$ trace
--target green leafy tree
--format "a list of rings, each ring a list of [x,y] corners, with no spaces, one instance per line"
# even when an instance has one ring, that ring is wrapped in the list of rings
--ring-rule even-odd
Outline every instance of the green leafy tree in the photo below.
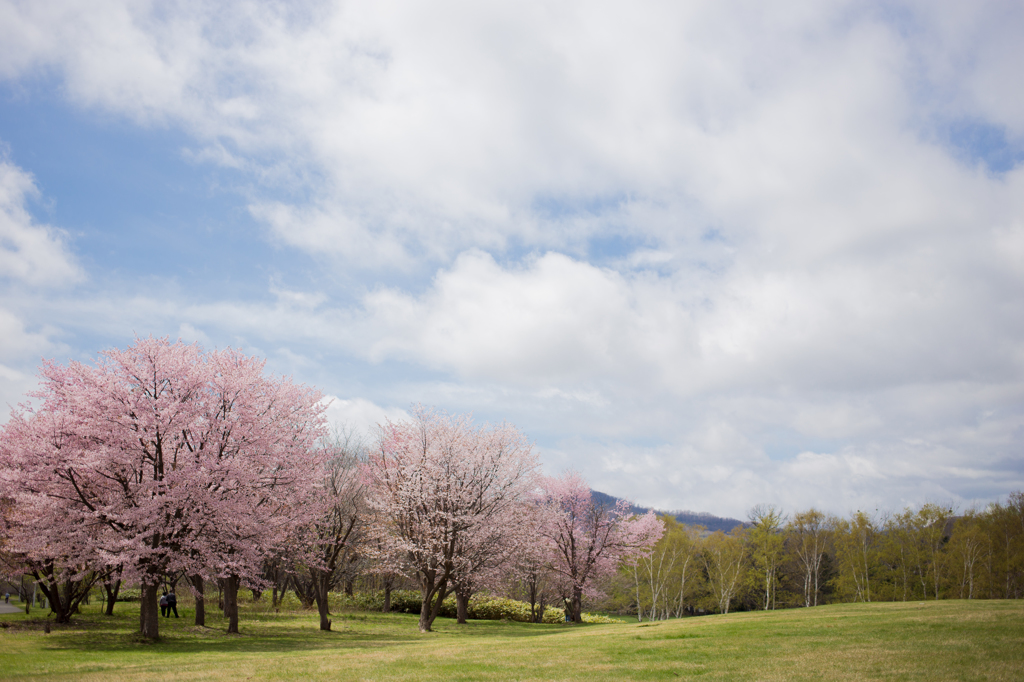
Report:
[[[986,558],[990,556],[992,547],[991,539],[986,532],[983,516],[974,510],[970,510],[955,521],[952,535],[946,549],[947,553],[947,566],[954,580],[954,594],[961,599],[973,599],[979,592],[979,579],[984,575],[982,569]]]
[[[748,514],[751,526],[746,536],[749,548],[752,566],[749,576],[760,595],[759,606],[765,610],[774,609],[776,605],[780,566],[784,556],[784,539],[782,533],[784,517],[779,509],[770,505],[757,505]]]
[[[711,594],[720,612],[726,615],[729,611],[730,606],[743,584],[747,569],[745,546],[745,529],[737,525],[728,535],[719,530],[704,539],[701,557]]]
[[[872,601],[872,587],[873,577],[878,571],[878,529],[874,521],[863,511],[858,511],[849,519],[834,519],[832,531],[838,573],[835,584],[838,596],[845,601]]]
[[[989,596],[993,598],[1024,598],[1024,493],[1017,491],[1009,495],[1007,504],[995,503],[987,509],[985,525],[992,544],[992,552],[987,571],[989,575]]]
[[[787,527],[788,543],[799,567],[802,584],[802,592],[805,607],[816,606],[821,593],[822,561],[825,554],[830,532],[828,521],[824,513],[812,508],[795,515]]]
[[[656,620],[682,616],[693,592],[698,566],[701,534],[705,529],[701,526],[686,526],[668,515],[660,518],[665,525],[665,533],[649,553],[632,557],[623,565],[632,582],[632,598],[636,607],[638,620]]]

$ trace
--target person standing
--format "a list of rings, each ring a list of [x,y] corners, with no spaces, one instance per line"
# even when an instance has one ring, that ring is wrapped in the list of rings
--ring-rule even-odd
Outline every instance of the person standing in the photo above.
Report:
[[[179,617],[176,607],[176,596],[173,590],[167,595],[167,616],[169,617],[172,610],[175,618]]]
[[[159,604],[161,612],[161,616],[167,617],[169,612],[168,603],[168,594],[166,589],[161,596],[159,600]]]

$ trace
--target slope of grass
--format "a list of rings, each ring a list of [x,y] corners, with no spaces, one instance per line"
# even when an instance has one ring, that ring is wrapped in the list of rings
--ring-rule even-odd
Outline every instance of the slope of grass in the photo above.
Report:
[[[142,643],[133,635],[138,626],[137,605],[118,604],[119,615],[106,618],[90,607],[71,624],[44,634],[38,613],[0,616],[0,674],[0,679],[184,679],[525,680],[674,679],[696,675],[705,679],[774,680],[1015,680],[1024,679],[1024,601],[927,602],[841,605],[775,612],[741,613],[664,622],[569,626],[477,621],[462,626],[440,618],[433,633],[422,635],[416,631],[416,616],[400,614],[336,613],[333,632],[319,632],[315,613],[299,611],[274,612],[260,604],[248,605],[241,621],[242,635],[225,635],[225,621],[215,612],[208,615],[208,628],[193,627],[191,610],[182,609],[182,619],[161,619],[162,642]]]

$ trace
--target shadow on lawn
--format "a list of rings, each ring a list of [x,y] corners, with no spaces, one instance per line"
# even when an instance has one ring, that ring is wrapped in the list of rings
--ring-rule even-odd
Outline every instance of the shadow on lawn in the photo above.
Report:
[[[322,631],[311,626],[306,619],[289,618],[280,620],[240,622],[241,634],[226,634],[226,621],[208,617],[209,627],[191,626],[191,614],[175,621],[161,620],[161,639],[157,642],[143,640],[137,635],[138,615],[121,613],[112,618],[91,615],[72,619],[70,624],[56,625],[51,622],[51,633],[43,634],[45,619],[23,617],[11,623],[7,631],[28,633],[46,638],[43,650],[107,652],[161,652],[181,654],[216,653],[280,653],[346,649],[355,650],[375,649],[421,643],[427,638],[447,639],[451,638],[466,639],[480,637],[537,638],[563,633],[570,628],[592,627],[585,625],[567,626],[537,625],[496,621],[471,621],[466,625],[458,625],[451,619],[438,619],[433,633],[421,634],[416,630],[416,617],[400,617],[371,614],[334,614],[333,631]]]

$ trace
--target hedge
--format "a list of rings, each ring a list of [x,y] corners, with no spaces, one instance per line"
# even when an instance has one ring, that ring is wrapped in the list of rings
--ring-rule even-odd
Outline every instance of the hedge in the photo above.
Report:
[[[469,619],[480,620],[506,620],[520,622],[530,622],[530,604],[521,601],[479,593],[470,598],[467,615]],[[392,612],[418,614],[421,609],[422,598],[420,592],[413,590],[396,590],[391,592],[391,608]],[[382,591],[360,592],[349,598],[349,602],[353,607],[369,611],[379,611],[383,609],[384,595]],[[552,624],[565,622],[564,608],[550,606],[544,610],[543,622]],[[443,602],[439,615],[443,617],[454,618],[457,614],[455,595],[449,595]],[[584,623],[602,623],[623,622],[605,616],[583,613],[582,618]]]

